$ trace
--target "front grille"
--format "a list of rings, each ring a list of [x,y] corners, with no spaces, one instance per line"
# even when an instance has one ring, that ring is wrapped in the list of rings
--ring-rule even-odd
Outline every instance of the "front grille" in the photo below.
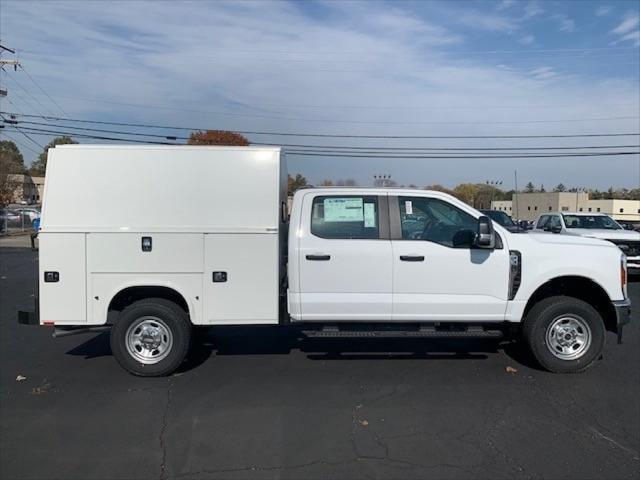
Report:
[[[640,241],[613,240],[608,240],[613,243],[617,246],[629,257],[633,257],[640,256]]]

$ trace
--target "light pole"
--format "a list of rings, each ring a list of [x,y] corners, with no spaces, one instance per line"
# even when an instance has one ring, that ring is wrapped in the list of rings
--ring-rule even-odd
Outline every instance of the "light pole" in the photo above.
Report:
[[[390,174],[379,174],[373,176],[374,178],[374,186],[377,187],[383,187],[383,188],[387,186],[387,182],[390,182],[391,176]]]
[[[491,193],[490,196],[490,201],[489,208],[491,209],[494,198],[495,190],[499,188],[502,184],[503,182],[500,180],[486,180],[486,184],[490,189]]]
[[[586,188],[582,187],[577,187],[576,190],[576,207],[575,212],[577,213],[579,210],[578,203],[579,197],[579,193],[582,193],[587,191]]]

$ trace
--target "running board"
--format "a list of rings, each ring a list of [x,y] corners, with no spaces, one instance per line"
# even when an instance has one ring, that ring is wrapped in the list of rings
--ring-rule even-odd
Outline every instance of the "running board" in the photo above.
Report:
[[[329,327],[316,330],[303,330],[302,333],[311,338],[493,338],[498,339],[504,336],[502,330],[486,330],[482,328],[470,328],[462,330],[442,329],[437,329],[434,327],[425,327],[413,330],[344,330]]]

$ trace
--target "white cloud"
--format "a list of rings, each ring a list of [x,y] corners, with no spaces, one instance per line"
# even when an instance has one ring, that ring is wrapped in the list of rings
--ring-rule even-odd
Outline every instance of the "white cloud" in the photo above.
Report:
[[[640,46],[640,31],[637,29],[640,24],[640,16],[634,12],[627,12],[619,25],[610,32],[619,36],[618,39],[610,43],[614,45],[619,43],[628,41],[633,43],[636,47]]]
[[[635,29],[639,25],[640,21],[640,16],[636,13],[632,12],[628,12],[625,16],[623,20],[617,27],[612,30],[612,33],[622,35]]]
[[[608,5],[602,5],[596,9],[595,14],[597,16],[604,16],[608,15],[612,10],[612,7]]]
[[[514,0],[503,0],[496,6],[496,10],[503,10],[508,8],[512,6],[515,2]]]
[[[531,1],[525,5],[524,12],[525,10],[525,18],[530,18],[539,15],[543,14],[545,11],[537,2],[533,1]]]
[[[510,33],[518,29],[518,23],[512,18],[505,16],[484,13],[476,10],[466,9],[458,12],[453,16],[452,20],[470,28],[492,32],[499,32]]]
[[[529,71],[529,74],[533,76],[535,79],[542,80],[551,78],[556,76],[557,74],[552,67],[545,66],[541,67]]]
[[[575,21],[566,15],[562,14],[555,14],[551,17],[558,22],[558,27],[559,31],[564,32],[571,33],[575,31]]]
[[[464,40],[448,27],[391,4],[332,2],[323,5],[323,17],[314,16],[300,3],[240,2],[114,2],[107,8],[100,2],[44,2],[3,2],[1,21],[3,44],[19,48],[25,68],[68,112],[70,117],[239,130],[259,130],[292,132],[451,135],[539,134],[638,130],[638,120],[591,121],[587,119],[638,115],[632,107],[638,104],[637,82],[601,68],[596,76],[566,75],[567,65],[559,75],[551,63],[532,69],[526,55],[505,57],[451,54],[446,46]],[[363,184],[374,171],[390,171],[400,183],[450,183],[496,177],[512,170],[513,161],[423,162],[372,160],[302,160],[290,157],[291,171],[300,171],[312,181],[353,176]],[[638,179],[636,163],[610,158],[605,169],[600,157],[550,164],[521,161],[517,172],[540,183],[572,182],[583,185],[627,185],[630,179]],[[517,26],[510,19],[506,24],[481,21],[483,29],[512,33]],[[434,147],[496,146],[459,141],[434,143]],[[378,142],[390,146],[425,146],[417,143]],[[260,140],[276,143],[282,139],[267,136]],[[51,139],[45,136],[34,137],[43,144]],[[446,22],[456,23],[457,11]],[[25,106],[24,113],[40,113]]]
[[[523,36],[517,41],[521,44],[526,45],[530,45],[535,41],[535,37],[533,35],[529,34]]]

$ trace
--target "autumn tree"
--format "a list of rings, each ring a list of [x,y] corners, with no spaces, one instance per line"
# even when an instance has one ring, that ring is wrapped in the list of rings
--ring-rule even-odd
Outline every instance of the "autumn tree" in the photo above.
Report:
[[[37,160],[32,163],[29,169],[28,173],[32,176],[44,176],[46,171],[47,159],[49,149],[55,147],[56,145],[73,144],[79,143],[68,136],[62,136],[55,138],[44,147],[44,152],[40,154]]]
[[[296,174],[295,177],[288,175],[288,194],[289,196],[293,195],[295,191],[307,185],[308,185],[306,178],[300,174]]]
[[[13,171],[10,173],[24,173],[25,169],[23,156],[17,146],[13,141],[7,140],[2,140],[0,143],[0,156],[7,158],[11,160],[10,164]]]
[[[22,182],[22,178],[18,174],[23,172],[22,168],[23,168],[17,160],[11,156],[0,152],[0,206],[6,206],[12,202],[14,194]]]
[[[459,199],[472,206],[474,205],[476,198],[480,188],[478,184],[465,183],[466,184],[460,184],[455,187],[453,191],[455,196]]]
[[[236,146],[247,146],[250,144],[248,139],[242,135],[236,132],[220,130],[207,130],[205,131],[195,131],[191,133],[187,142],[190,145],[213,145]]]

